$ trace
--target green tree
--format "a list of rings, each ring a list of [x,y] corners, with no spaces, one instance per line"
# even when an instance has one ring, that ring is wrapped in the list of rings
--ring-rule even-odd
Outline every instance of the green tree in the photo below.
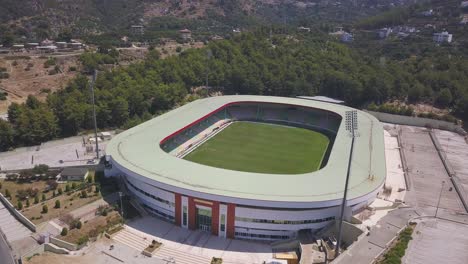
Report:
[[[24,209],[23,208],[23,205],[21,201],[18,201],[17,205],[17,209],[20,210]]]
[[[11,195],[9,190],[7,188],[5,191],[5,197],[10,198],[11,198]]]
[[[63,191],[61,187],[59,187],[58,190],[58,194],[61,195],[63,194]]]
[[[28,198],[26,201],[26,207],[30,207],[30,201]]]
[[[68,229],[65,227],[64,227],[61,232],[61,236],[66,236],[68,233]]]
[[[65,187],[65,192],[67,193],[71,191],[70,185],[68,183]]]
[[[38,193],[34,198],[34,204],[38,204],[39,202],[39,198]]]
[[[47,214],[48,212],[48,206],[47,205],[43,205],[41,213],[43,214]]]
[[[57,200],[56,199],[54,208],[58,209],[59,207],[60,209],[61,205],[60,200]]]
[[[14,133],[13,128],[10,123],[1,119],[0,120],[0,151],[6,151],[10,149],[13,145]]]
[[[12,102],[8,108],[8,119],[10,123],[14,125],[17,121],[21,114],[22,108],[21,110],[21,106],[17,103],[13,102],[13,104]]]
[[[436,100],[436,103],[441,106],[443,107],[447,107],[448,106],[452,103],[453,99],[452,95],[449,89],[445,88],[442,90],[441,90]]]
[[[42,200],[41,198],[42,202],[46,201],[46,196],[43,192],[42,196]]]

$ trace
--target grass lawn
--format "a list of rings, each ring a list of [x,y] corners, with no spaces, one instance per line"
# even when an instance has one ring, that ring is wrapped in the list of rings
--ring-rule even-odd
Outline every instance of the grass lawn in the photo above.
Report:
[[[269,124],[246,122],[235,122],[215,136],[184,157],[184,159],[210,166],[233,170],[261,173],[282,174],[297,174],[311,172],[319,169],[324,155],[329,143],[329,139],[323,134],[306,129]]]

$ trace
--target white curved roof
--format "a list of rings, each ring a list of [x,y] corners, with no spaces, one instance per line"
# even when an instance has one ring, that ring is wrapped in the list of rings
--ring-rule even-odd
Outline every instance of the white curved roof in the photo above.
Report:
[[[219,196],[232,197],[238,199],[304,203],[337,200],[342,199],[350,150],[351,138],[345,128],[344,123],[345,111],[353,109],[345,106],[315,101],[292,98],[261,96],[237,95],[214,97],[198,100],[171,111],[124,132],[113,138],[107,147],[106,152],[113,162],[133,173],[152,180],[165,186],[171,186],[180,190]],[[342,116],[342,122],[338,130],[327,165],[320,170],[308,173],[287,175],[279,174],[262,174],[229,170],[207,166],[178,158],[167,153],[160,148],[160,143],[163,139],[208,114],[228,104],[237,102],[279,103],[317,108],[330,111]],[[355,140],[354,150],[348,195],[349,200],[362,197],[374,191],[383,184],[386,175],[383,132],[383,128],[379,121],[372,116],[362,111],[358,111],[359,136]]]

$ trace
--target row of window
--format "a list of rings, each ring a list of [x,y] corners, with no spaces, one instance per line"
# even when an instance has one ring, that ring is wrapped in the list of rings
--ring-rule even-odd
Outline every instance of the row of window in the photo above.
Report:
[[[258,223],[279,224],[289,224],[293,225],[306,224],[318,223],[330,221],[336,219],[334,218],[336,217],[332,216],[330,217],[322,218],[322,219],[302,220],[276,220],[262,219],[258,219],[242,217],[236,217],[235,219],[236,221],[249,222]]]
[[[162,203],[169,205],[173,207],[175,207],[175,203],[168,201],[156,196],[149,193],[148,193],[132,184],[132,183],[126,179],[126,182],[132,187],[139,192],[145,195],[146,196],[150,197],[155,200]]]
[[[236,239],[237,238],[251,238],[256,239],[254,238],[263,239],[279,240],[284,239],[289,239],[290,237],[286,235],[277,235],[259,234],[249,233],[239,232],[235,232]]]
[[[175,220],[174,216],[170,215],[156,209],[145,204],[143,204],[144,207],[152,213],[156,215],[157,216],[161,217],[168,220],[172,222],[176,221]]]

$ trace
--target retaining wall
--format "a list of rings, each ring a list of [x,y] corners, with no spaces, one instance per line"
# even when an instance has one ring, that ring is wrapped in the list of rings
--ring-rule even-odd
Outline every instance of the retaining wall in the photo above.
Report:
[[[59,247],[64,248],[70,251],[74,251],[78,250],[78,246],[75,244],[64,241],[54,237],[50,237],[50,243],[51,243]]]
[[[465,130],[459,125],[450,122],[425,118],[406,116],[377,112],[365,110],[364,111],[376,117],[379,121],[389,123],[406,125],[424,127],[437,128],[435,129],[448,130],[463,135],[467,134]]]
[[[53,244],[46,243],[45,245],[44,243],[44,251],[53,252],[51,253],[60,254],[69,254],[69,251],[63,248],[58,247],[53,245]]]
[[[33,232],[36,232],[36,226],[28,219],[18,211],[17,211],[7,198],[5,197],[0,193],[0,200],[8,210],[12,213],[14,217],[29,229]]]

